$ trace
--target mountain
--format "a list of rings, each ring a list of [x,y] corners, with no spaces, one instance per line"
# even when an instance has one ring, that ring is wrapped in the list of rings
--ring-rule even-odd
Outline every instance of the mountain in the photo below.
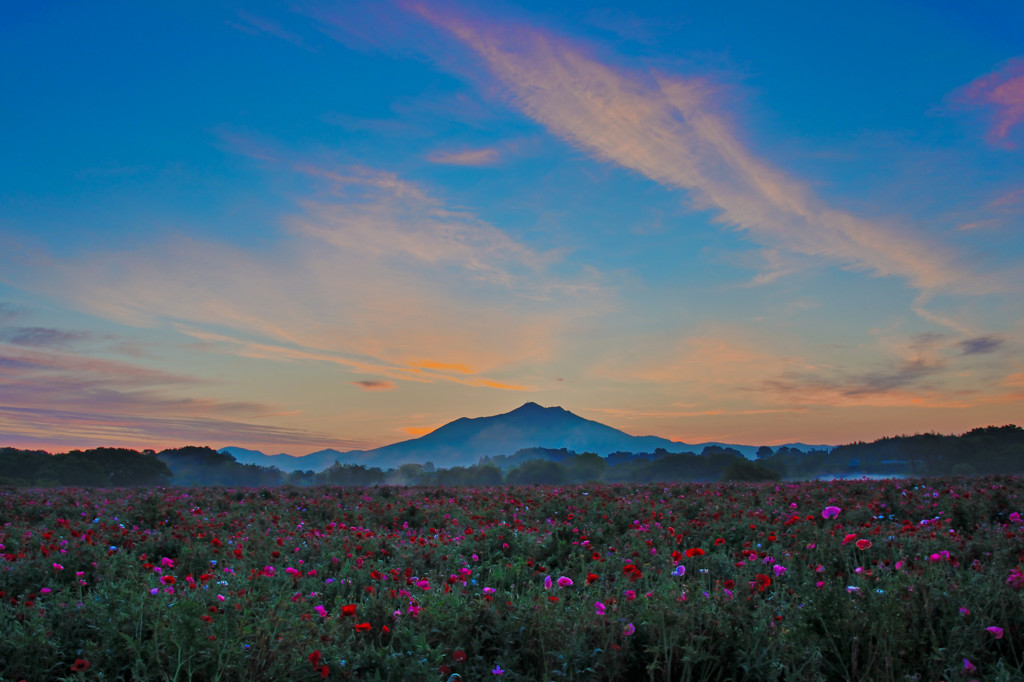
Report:
[[[268,455],[256,450],[252,450],[233,446],[220,448],[219,452],[231,454],[238,463],[245,464],[254,464],[266,467],[275,467],[284,472],[303,471],[320,471],[330,466],[336,461],[346,464],[363,462],[363,451],[342,452],[334,449],[327,449],[301,456],[288,455],[283,453],[275,455]]]
[[[423,436],[370,450],[342,452],[330,448],[301,457],[282,455],[269,456],[237,448],[221,449],[233,453],[242,452],[246,462],[259,463],[255,455],[262,455],[270,464],[286,471],[301,470],[322,470],[335,462],[361,464],[388,469],[407,463],[433,462],[437,467],[472,466],[485,456],[510,455],[518,450],[531,447],[566,448],[581,453],[590,451],[604,456],[616,451],[635,452],[652,452],[660,447],[672,452],[700,452],[707,446],[731,447],[749,458],[753,458],[758,446],[717,443],[688,444],[653,436],[634,436],[604,424],[583,418],[560,407],[543,407],[531,401],[508,413],[480,418],[459,418]],[[828,447],[794,443],[787,446],[803,450]]]

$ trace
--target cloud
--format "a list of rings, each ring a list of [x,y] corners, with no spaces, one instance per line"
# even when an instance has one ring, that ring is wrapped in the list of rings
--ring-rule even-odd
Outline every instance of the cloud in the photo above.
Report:
[[[36,327],[15,327],[6,329],[0,329],[0,341],[15,345],[35,347],[65,347],[79,341],[91,338],[90,333],[77,331],[66,331],[48,328]]]
[[[485,166],[492,165],[498,161],[499,157],[499,151],[495,148],[482,148],[480,149],[471,149],[454,152],[435,152],[428,157],[428,160],[434,163],[441,164],[468,166]]]
[[[382,390],[391,390],[395,388],[394,382],[386,380],[360,380],[351,382],[354,385],[356,385],[365,390],[377,391]]]
[[[228,25],[235,29],[251,35],[269,35],[283,40],[306,50],[315,51],[302,37],[286,29],[277,22],[250,13],[239,9],[237,13],[239,21],[229,21]]]
[[[598,158],[633,170],[663,185],[689,191],[695,207],[717,211],[719,222],[739,228],[769,247],[780,247],[881,276],[901,276],[917,289],[989,292],[993,284],[960,268],[952,254],[911,233],[909,229],[858,217],[825,205],[804,184],[751,155],[716,108],[714,83],[698,78],[684,79],[611,67],[560,37],[519,26],[468,20],[420,7],[416,10],[428,20],[448,30],[475,51],[508,90],[515,105],[552,132]]]
[[[4,302],[0,302],[0,321],[14,319],[21,316],[23,312],[21,309],[11,304]]]
[[[569,270],[557,253],[535,251],[464,209],[453,209],[418,185],[390,173],[357,166],[323,166],[274,150],[264,158],[278,172],[297,174],[312,184],[312,191],[298,202],[299,210],[284,219],[281,241],[272,252],[181,237],[133,251],[98,251],[63,260],[42,257],[32,268],[0,255],[0,278],[52,296],[71,307],[131,326],[175,329],[202,341],[208,350],[286,362],[320,363],[392,381],[445,382],[504,390],[523,390],[526,386],[502,378],[513,367],[545,361],[578,320],[609,310],[611,296],[594,272]]]
[[[958,345],[963,355],[971,355],[986,354],[994,352],[1002,346],[1005,340],[998,336],[989,335],[963,340]]]
[[[0,431],[5,437],[0,445],[37,443],[48,446],[122,445],[128,447],[154,447],[194,442],[272,443],[321,445],[339,440],[317,432],[259,424],[259,420],[283,416],[280,408],[258,403],[188,397],[209,383],[189,376],[155,370],[127,363],[33,348],[0,348]]]
[[[255,424],[224,419],[196,417],[164,417],[120,414],[96,411],[73,411],[39,407],[29,408],[0,405],[0,431],[6,435],[3,444],[16,443],[22,447],[42,447],[52,451],[59,448],[82,448],[106,446],[161,449],[189,444],[218,444],[222,443],[257,445],[272,443],[282,445],[306,445],[312,449],[329,443],[333,447],[364,448],[368,445],[365,441],[339,439],[335,437],[297,429]]]
[[[1024,119],[1024,57],[1017,57],[1001,64],[999,68],[992,72],[981,76],[954,92],[951,96],[952,104],[963,107],[984,109],[989,114],[989,125],[986,138],[990,145],[1011,149],[1017,146],[1011,137],[1012,132]]]

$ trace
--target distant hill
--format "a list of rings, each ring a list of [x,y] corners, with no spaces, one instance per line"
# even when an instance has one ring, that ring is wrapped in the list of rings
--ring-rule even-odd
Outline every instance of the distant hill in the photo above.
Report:
[[[370,450],[345,452],[329,449],[298,457],[286,455],[266,455],[257,451],[233,447],[222,448],[221,452],[229,452],[240,462],[279,467],[282,471],[309,470],[320,471],[337,461],[343,464],[360,464],[388,469],[407,463],[433,463],[436,467],[472,466],[485,456],[510,455],[521,449],[536,447],[557,449],[566,448],[578,453],[589,452],[606,455],[616,452],[654,452],[658,447],[673,452],[700,452],[707,446],[730,447],[753,459],[758,446],[715,443],[689,444],[653,436],[634,436],[604,424],[583,418],[560,407],[543,407],[531,401],[508,413],[486,417],[457,419],[423,436]],[[828,447],[794,443],[787,446],[803,450]]]

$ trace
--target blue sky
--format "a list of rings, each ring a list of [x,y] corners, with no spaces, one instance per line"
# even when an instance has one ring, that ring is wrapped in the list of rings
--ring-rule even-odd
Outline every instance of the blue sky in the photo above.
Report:
[[[1024,402],[1022,232],[1024,205],[1024,7],[1017,3],[861,3],[855,6],[685,3],[586,3],[304,2],[292,4],[49,3],[17,7],[0,29],[0,310],[0,444],[56,450],[103,445],[158,448],[189,443],[243,446],[301,454],[324,447],[371,447],[422,434],[456,417],[501,413],[529,400],[562,407],[627,431],[691,441],[838,443],[887,435],[1022,422]]]

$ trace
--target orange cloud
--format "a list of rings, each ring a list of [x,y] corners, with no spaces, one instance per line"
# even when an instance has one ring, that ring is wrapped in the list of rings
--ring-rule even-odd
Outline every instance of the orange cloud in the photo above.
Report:
[[[422,427],[411,426],[405,427],[401,430],[414,437],[417,437],[425,435],[432,432],[441,426],[443,426],[440,423],[439,425]]]
[[[470,366],[462,363],[447,363],[429,360],[423,360],[410,363],[413,367],[424,369],[429,369],[445,371],[452,371],[464,374],[476,374],[475,370]]]

